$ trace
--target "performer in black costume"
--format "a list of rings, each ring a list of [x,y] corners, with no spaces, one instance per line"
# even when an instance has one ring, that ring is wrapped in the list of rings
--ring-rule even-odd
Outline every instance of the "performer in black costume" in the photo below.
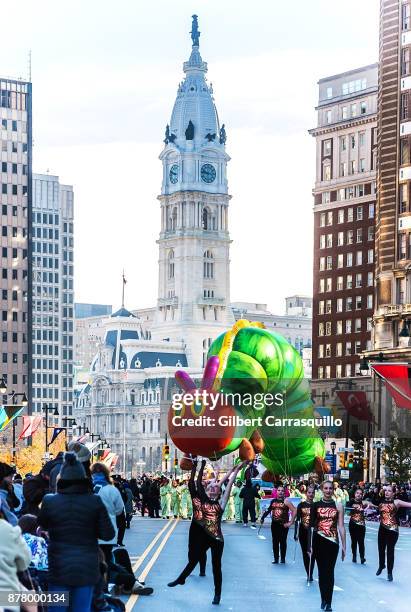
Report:
[[[309,542],[313,542],[308,551],[313,554],[317,563],[320,593],[321,593],[321,609],[328,612],[332,610],[332,599],[334,583],[334,571],[339,549],[338,531],[340,535],[342,547],[342,561],[344,561],[346,549],[346,534],[344,524],[344,511],[341,503],[336,502],[332,499],[333,491],[333,484],[329,481],[324,481],[321,486],[323,497],[321,501],[314,502],[311,509]],[[311,529],[315,530],[312,536]]]
[[[167,584],[171,587],[185,584],[186,579],[204,556],[209,548],[211,549],[212,563],[215,593],[212,604],[219,605],[221,597],[222,579],[221,562],[224,545],[223,535],[221,529],[221,519],[231,491],[232,486],[238,473],[246,462],[237,465],[219,482],[214,481],[210,482],[205,491],[202,484],[200,474],[202,475],[206,461],[203,459],[196,489],[191,488],[190,492],[192,496],[193,514],[197,511],[198,523],[201,529],[196,529],[192,537],[191,550],[188,563],[177,579]],[[226,481],[228,481],[223,494],[221,496],[221,485]]]
[[[309,538],[310,526],[311,508],[313,504],[315,492],[315,488],[314,485],[309,485],[306,492],[306,500],[300,502],[297,508],[297,512],[295,526],[294,539],[299,540],[303,558],[304,565],[307,575],[307,582],[313,582],[313,573],[315,562],[313,555],[308,553],[310,546]]]
[[[392,573],[394,565],[394,556],[395,546],[399,536],[399,532],[398,509],[402,507],[407,508],[411,508],[411,503],[398,499],[394,499],[394,493],[392,485],[385,487],[385,494],[384,499],[378,505],[370,504],[373,507],[378,509],[380,516],[380,525],[378,535],[379,567],[376,574],[378,577],[387,566],[387,577],[388,581],[392,581],[393,577]],[[385,556],[387,563],[385,565]]]
[[[370,507],[372,504],[363,502],[363,491],[361,488],[357,488],[354,493],[354,498],[350,500],[349,507],[350,512],[349,531],[351,539],[352,560],[355,564],[357,561],[357,545],[361,562],[362,565],[366,562],[365,555],[365,539],[366,529],[364,512],[365,508]]]
[[[272,500],[269,506],[262,516],[260,522],[263,523],[266,516],[271,513],[272,521],[271,526],[273,553],[274,558],[272,563],[277,564],[279,561],[279,556],[281,553],[281,563],[285,563],[287,547],[287,543],[288,529],[294,522],[297,510],[290,501],[284,499],[284,487],[280,485],[277,489],[277,497]],[[289,512],[291,512],[291,520],[289,520]]]

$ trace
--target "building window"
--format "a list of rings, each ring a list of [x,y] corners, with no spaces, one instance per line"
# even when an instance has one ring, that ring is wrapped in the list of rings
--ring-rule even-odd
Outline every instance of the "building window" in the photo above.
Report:
[[[330,314],[332,311],[332,300],[327,300],[326,303],[326,308],[325,312],[328,314]]]
[[[320,227],[325,227],[326,221],[326,217],[325,213],[321,213],[320,216]]]
[[[328,358],[332,356],[331,349],[331,344],[326,344],[325,347],[325,357]]]
[[[352,331],[352,321],[349,319],[347,319],[345,323],[345,330],[347,334],[350,334]]]
[[[401,19],[402,31],[410,29],[410,6],[407,2],[402,4],[401,17]]]
[[[368,263],[373,263],[374,259],[374,253],[373,249],[369,249],[368,252]]]
[[[361,114],[366,114],[367,110],[367,106],[366,102],[361,102],[360,108]]]
[[[356,145],[356,141],[355,134],[351,134],[353,135],[350,135],[350,143],[351,149],[355,149]]]
[[[337,335],[341,335],[343,332],[343,324],[342,320],[338,320],[336,323],[336,333]]]
[[[355,321],[355,332],[361,332],[362,325],[361,324],[361,318],[356,318]]]
[[[331,248],[333,243],[332,236],[332,234],[327,234],[326,241],[326,246],[327,248]]]
[[[410,50],[407,46],[406,48],[402,49],[401,60],[401,75],[404,76],[408,75],[410,72]]]
[[[320,301],[319,302],[319,308],[318,312],[320,315],[324,314],[324,301],[322,300]]]
[[[374,203],[370,203],[369,206],[369,218],[374,218],[375,214],[375,205]]]
[[[324,249],[326,245],[326,239],[325,234],[321,234],[323,235],[320,235],[320,249]]]
[[[327,87],[326,93],[327,99],[333,98],[332,97],[332,87]]]
[[[332,290],[332,278],[330,277],[329,276],[326,280],[326,290],[327,292],[331,292]]]
[[[342,355],[342,343],[340,342],[336,344],[336,355],[337,357],[341,357]]]
[[[351,104],[351,117],[356,117],[357,115],[357,104],[353,103],[355,104]]]
[[[322,202],[323,204],[330,203],[330,192],[328,191],[326,191],[322,193]]]
[[[348,117],[348,108],[347,106],[343,106],[342,109],[342,119],[347,119]]]
[[[408,211],[408,183],[401,183],[400,185],[399,198],[399,212],[400,214]]]
[[[361,147],[365,146],[365,132],[360,132],[359,135],[359,146]]]
[[[357,273],[356,276],[356,282],[355,284],[356,288],[361,288],[362,286],[362,273]]]
[[[347,176],[347,163],[345,162],[341,162],[340,165],[340,176],[342,177]]]
[[[325,369],[325,378],[330,379],[331,377],[331,368],[330,366],[326,366]]]
[[[362,206],[358,206],[357,209],[357,220],[363,220],[363,208]]]
[[[332,226],[333,222],[333,213],[332,211],[328,211],[327,214],[327,226]]]
[[[323,156],[325,156],[326,157],[331,155],[332,141],[331,139],[327,139],[327,140],[322,141],[322,148]]]
[[[372,309],[373,307],[373,296],[374,295],[371,294],[367,295],[367,307],[368,309]]]
[[[345,345],[345,355],[347,356],[351,356],[352,354],[352,345],[350,341],[347,341]]]
[[[344,223],[344,209],[339,209],[338,212],[338,223]]]
[[[208,250],[204,252],[203,259],[203,277],[207,279],[213,279],[214,277],[214,266],[213,255],[211,251]]]
[[[319,366],[318,369],[318,377],[319,379],[323,379],[324,377],[324,370],[323,366]]]
[[[356,256],[356,265],[362,265],[363,260],[362,255],[362,251],[357,251]]]
[[[372,241],[374,238],[374,226],[370,226],[368,229],[368,241]]]
[[[324,271],[325,269],[325,257],[320,257],[319,269],[320,271]]]
[[[362,308],[362,297],[360,296],[356,296],[356,310],[361,310]]]
[[[353,207],[351,207],[347,209],[347,222],[352,222],[354,217],[354,211]]]
[[[322,322],[319,323],[318,334],[320,336],[324,336],[324,323]]]
[[[320,344],[318,347],[318,358],[323,358],[324,356],[324,345]]]
[[[359,171],[360,173],[365,172],[365,160],[364,158],[360,158],[359,163]]]
[[[373,272],[368,272],[367,277],[367,286],[373,286]]]
[[[362,243],[362,228],[357,228],[356,237],[356,242],[358,243]]]
[[[337,242],[338,246],[340,246],[344,245],[344,232],[340,231],[342,232],[338,232]]]
[[[352,311],[353,307],[353,302],[352,297],[347,297],[346,300],[346,311],[348,312]]]
[[[352,368],[351,364],[346,364],[345,367],[345,375],[346,377],[350,377],[351,375]]]
[[[171,250],[168,255],[168,278],[170,279],[174,279],[175,270],[174,257],[174,252],[175,251]]]
[[[325,279],[320,279],[319,284],[319,293],[324,293],[325,289]]]
[[[346,149],[346,136],[341,136],[340,139],[340,151],[345,151]]]
[[[338,298],[336,304],[336,311],[338,312],[342,312],[343,310],[343,302],[342,298]]]
[[[327,110],[325,114],[325,119],[327,124],[331,124],[332,122],[332,112],[331,110]]]
[[[331,179],[331,165],[328,159],[327,161],[323,162],[323,180],[326,181],[330,181]]]
[[[326,322],[325,325],[325,335],[328,336],[332,334],[332,327],[331,322]]]
[[[337,279],[337,290],[343,290],[343,277],[341,276],[340,275]]]
[[[353,252],[352,254],[351,252],[346,254],[346,266],[348,267],[352,267],[353,263]]]
[[[356,169],[356,160],[351,160],[350,163],[350,174],[355,174],[357,170]]]

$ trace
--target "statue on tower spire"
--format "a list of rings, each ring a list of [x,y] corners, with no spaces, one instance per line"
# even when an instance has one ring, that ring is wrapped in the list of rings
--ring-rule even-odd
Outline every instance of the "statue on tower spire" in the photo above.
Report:
[[[193,46],[199,47],[199,44],[200,32],[198,29],[198,16],[196,15],[192,15],[192,29],[190,33],[193,42]]]

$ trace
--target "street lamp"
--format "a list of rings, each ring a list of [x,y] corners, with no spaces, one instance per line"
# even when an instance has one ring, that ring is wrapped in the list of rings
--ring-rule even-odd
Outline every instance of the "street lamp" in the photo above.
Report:
[[[48,453],[48,449],[49,445],[48,440],[48,415],[49,411],[53,410],[53,406],[49,406],[48,404],[45,404],[43,408],[42,408],[45,413],[45,453]],[[59,414],[58,409],[56,406],[54,409],[53,416],[58,416]]]

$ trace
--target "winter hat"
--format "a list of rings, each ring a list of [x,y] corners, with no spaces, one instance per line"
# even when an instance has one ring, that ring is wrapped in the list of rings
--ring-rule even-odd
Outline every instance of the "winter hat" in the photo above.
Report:
[[[76,454],[72,452],[66,452],[64,456],[64,461],[61,468],[60,473],[60,478],[58,484],[62,481],[72,481],[85,480],[87,479],[86,474],[84,468],[77,458]]]
[[[71,441],[68,445],[68,451],[76,453],[77,458],[80,463],[84,463],[90,460],[91,454],[88,448],[83,444],[77,441]]]
[[[6,463],[0,462],[0,481],[9,476],[15,472],[15,469],[11,466]]]

